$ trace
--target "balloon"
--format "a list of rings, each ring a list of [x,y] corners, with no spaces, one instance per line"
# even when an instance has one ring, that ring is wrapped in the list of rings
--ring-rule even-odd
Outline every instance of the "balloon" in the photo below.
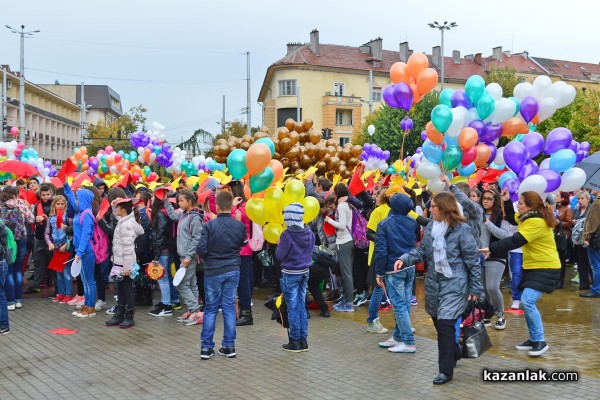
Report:
[[[410,86],[407,83],[401,82],[396,84],[394,88],[393,94],[396,101],[399,106],[398,108],[401,108],[408,111],[412,105],[414,97],[414,93]]]
[[[413,127],[413,120],[408,117],[406,117],[402,119],[400,125],[401,129],[405,132],[409,132]]]
[[[570,130],[564,127],[560,127],[552,130],[547,136],[544,151],[547,154],[552,154],[561,149],[567,149],[572,141],[572,134]]]
[[[296,202],[300,202],[305,196],[305,188],[301,181],[296,179],[291,179],[286,185],[284,191],[284,204],[287,205]]]
[[[507,171],[501,175],[498,180],[498,184],[500,188],[504,188],[504,186],[505,182],[511,179],[517,179],[517,177],[515,173],[511,171]]]
[[[478,135],[478,137],[484,135],[485,123],[481,120],[477,119],[475,120],[474,120],[469,123],[469,127],[474,128]]]
[[[394,86],[396,85],[386,85],[382,91],[382,97],[385,103],[389,106],[393,108],[400,108],[400,107],[394,96]]]
[[[477,156],[477,151],[476,147],[471,147],[470,149],[466,150],[463,151],[463,157],[461,163],[464,167],[465,166],[475,161],[475,160]]]
[[[518,191],[520,195],[525,192],[532,191],[537,193],[543,198],[546,191],[547,185],[546,179],[542,176],[533,174],[529,176],[522,181],[520,185]]]
[[[243,178],[248,172],[246,165],[246,161],[247,157],[246,151],[240,149],[236,149],[231,152],[227,158],[227,166],[230,173],[234,180],[239,180]]]
[[[442,150],[441,146],[435,144],[430,140],[426,140],[422,147],[423,154],[427,160],[437,165],[442,159]]]
[[[13,126],[14,127],[11,127],[10,131],[13,136],[17,136],[19,134],[19,130],[18,128]]]
[[[474,128],[470,127],[465,127],[467,128],[462,129],[458,136],[458,142],[459,146],[463,149],[469,149],[477,144],[478,138],[478,133]]]
[[[562,149],[553,153],[550,159],[549,169],[553,170],[557,172],[563,172],[574,166],[576,163],[577,158],[575,152],[569,149]]]
[[[491,120],[492,124],[496,124],[501,123],[507,120],[515,115],[516,106],[514,102],[509,99],[503,98],[498,100],[496,104],[494,112],[491,116]]]
[[[551,91],[555,100],[557,104],[556,104],[558,108],[562,108],[572,103],[576,96],[576,90],[573,86],[565,84],[561,81],[559,81],[554,83]],[[559,90],[554,89],[555,84]]]
[[[465,166],[460,164],[457,168],[457,172],[462,176],[470,176],[475,173],[475,172],[477,168],[474,162],[471,162],[471,163]]]
[[[376,130],[374,125],[369,125],[367,129],[368,132],[370,136],[373,136],[375,132],[375,130]]]
[[[474,162],[478,167],[482,167],[486,165],[488,160],[489,160],[491,154],[491,150],[489,146],[487,144],[481,143],[475,146],[475,147],[477,154]]]
[[[318,201],[315,197],[307,196],[300,202],[304,208],[304,215],[303,220],[305,224],[307,224],[314,220],[318,215],[320,210],[320,206]]]
[[[480,96],[476,104],[476,109],[480,119],[484,120],[490,116],[494,112],[495,106],[495,100],[488,94],[484,93],[484,94]]]
[[[549,169],[550,159],[551,158],[547,158],[543,160],[542,161],[539,166],[539,169],[542,170]]]
[[[427,185],[428,189],[432,191],[430,192],[437,193],[442,192],[445,188],[445,184],[438,178],[427,181]]]
[[[579,168],[575,167],[567,170],[562,174],[562,182],[560,188],[561,191],[568,192],[574,191],[580,188],[585,184],[586,180],[586,172]]]
[[[506,189],[511,193],[515,193],[517,192],[520,185],[520,181],[519,180],[515,178],[516,179],[509,179],[505,181],[503,187],[502,185],[502,189]]]
[[[499,101],[502,99],[503,92],[502,88],[499,84],[494,82],[487,85],[486,88],[487,93],[491,96],[494,100]]]
[[[539,102],[539,109],[538,113],[539,123],[551,117],[556,111],[558,107],[556,101],[552,98],[547,97],[543,99]]]
[[[246,155],[246,166],[248,170],[249,175],[252,176],[259,173],[267,168],[271,160],[271,152],[268,146],[262,143],[253,143],[249,148]],[[253,191],[253,193],[258,191],[251,190]]]
[[[417,169],[417,173],[423,178],[429,180],[435,179],[441,177],[441,171],[438,165],[430,162],[426,160],[423,160]]]
[[[452,121],[450,125],[445,133],[448,137],[454,138],[458,135],[464,126],[464,115],[462,111],[458,108],[454,108],[451,110],[452,116]]]
[[[515,112],[513,115],[513,117],[520,113],[520,101],[515,97],[509,97],[509,100],[513,101],[515,104]]]
[[[429,121],[426,125],[426,134],[427,138],[437,145],[441,145],[444,141],[444,137],[443,133],[442,133],[436,129],[431,121]]]
[[[504,147],[501,147],[497,149],[496,158],[495,156],[494,163],[497,165],[503,165],[505,164],[504,157]]]
[[[459,165],[463,155],[461,150],[459,146],[448,146],[444,151],[442,157],[442,166],[445,171],[451,171]]]
[[[517,175],[519,179],[524,179],[529,176],[537,173],[539,169],[538,165],[532,160],[527,160],[521,171],[519,171]]]
[[[521,142],[516,141],[512,141],[506,145],[504,151],[504,159],[508,167],[515,173],[519,173],[525,164],[527,159],[527,151],[525,147]]]
[[[273,244],[277,244],[281,235],[283,231],[283,227],[281,225],[271,222],[269,222],[263,229],[263,235],[265,239],[268,242]]]
[[[274,172],[271,168],[267,166],[264,170],[256,174],[250,176],[249,183],[250,189],[252,193],[256,193],[261,192],[269,187],[273,181],[274,176]]]
[[[534,89],[532,84],[528,82],[524,82],[517,84],[514,89],[513,92],[514,97],[521,101],[522,100],[526,97],[531,96],[533,95]]]
[[[275,146],[273,142],[270,138],[268,138],[264,137],[266,138],[261,138],[255,141],[255,143],[261,143],[266,145],[269,147],[271,154],[271,156],[274,156],[275,152]]]
[[[485,81],[481,76],[477,75],[472,75],[467,81],[465,87],[465,91],[469,99],[473,104],[477,104],[480,98],[484,95],[485,87]],[[493,100],[493,98],[489,97]],[[483,119],[487,117],[481,118]]]
[[[434,107],[431,113],[431,121],[436,129],[441,133],[445,133],[449,128],[452,121],[453,114],[450,108],[441,104]]]
[[[541,176],[542,176],[546,179],[547,185],[546,192],[550,193],[556,191],[561,185],[561,175],[556,172],[550,169],[541,170],[536,173]]]
[[[452,107],[452,102],[451,100],[453,96],[454,90],[452,89],[445,89],[443,90],[442,90],[439,96],[440,105],[441,104],[443,104],[449,107]]]
[[[265,206],[267,210],[275,209],[281,211],[283,207],[284,192],[280,189],[276,187],[270,187],[265,191],[264,198]]]
[[[502,136],[503,128],[501,124],[497,124],[493,125],[489,124],[486,124],[483,129],[483,132],[479,136],[479,140],[483,142],[491,143],[493,142]]]
[[[509,137],[513,136],[517,134],[525,134],[529,132],[529,129],[526,123],[517,117],[513,117],[502,123],[502,137]]]
[[[460,89],[455,91],[454,91],[451,98],[451,106],[453,107],[457,107],[462,106],[468,109],[472,107],[473,106],[466,94],[464,90]]]
[[[580,144],[580,149],[584,151],[589,151],[591,147],[590,143],[586,141],[585,141]]]
[[[282,179],[283,173],[283,166],[280,161],[272,159],[270,162],[269,166],[273,171],[274,175],[273,182],[277,182]]]
[[[532,96],[527,96],[521,100],[520,105],[520,113],[524,120],[528,123],[533,120],[533,119],[537,114],[539,109],[539,105],[537,100]]]
[[[400,82],[408,83],[410,77],[410,73],[407,66],[404,62],[395,62],[390,69],[390,79],[396,84]]]
[[[542,135],[537,132],[530,132],[523,137],[522,143],[525,147],[529,153],[530,158],[534,158],[541,154],[544,147],[544,139]]]
[[[423,95],[429,92],[436,87],[438,80],[438,74],[434,69],[430,68],[426,68],[419,74],[416,80],[417,87],[419,94]]]
[[[533,84],[534,90],[534,94],[537,100],[542,100],[550,89],[552,85],[552,81],[548,76],[544,75],[540,75],[534,80]]]
[[[414,80],[417,81],[419,75],[423,71],[429,66],[428,58],[421,52],[417,52],[412,54],[409,58],[407,62],[408,71]]]

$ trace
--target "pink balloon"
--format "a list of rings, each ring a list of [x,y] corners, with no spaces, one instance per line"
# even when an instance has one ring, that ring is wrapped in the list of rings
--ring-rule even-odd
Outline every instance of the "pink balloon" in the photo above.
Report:
[[[16,127],[12,127],[10,131],[13,136],[17,136],[19,133],[19,129]]]
[[[108,147],[107,145],[105,149],[106,153],[111,153],[113,151],[113,147],[109,145]]]

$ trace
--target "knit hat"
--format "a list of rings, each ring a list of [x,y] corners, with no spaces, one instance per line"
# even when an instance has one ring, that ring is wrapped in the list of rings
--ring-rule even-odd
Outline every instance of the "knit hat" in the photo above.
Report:
[[[288,228],[292,226],[297,226],[304,229],[303,215],[304,217],[304,209],[301,203],[292,203],[284,208],[283,212],[284,222]]]
[[[219,186],[219,182],[215,179],[211,177],[212,178],[208,178],[208,181],[205,187],[205,190],[210,190],[214,192],[217,188]]]

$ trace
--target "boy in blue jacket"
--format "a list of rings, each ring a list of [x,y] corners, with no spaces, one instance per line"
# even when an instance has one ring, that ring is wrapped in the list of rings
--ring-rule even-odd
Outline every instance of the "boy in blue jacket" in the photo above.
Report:
[[[275,255],[281,262],[281,287],[285,301],[287,305],[289,324],[289,343],[282,346],[283,350],[293,352],[301,352],[308,351],[307,339],[308,333],[308,323],[305,305],[305,300],[309,275],[309,268],[312,263],[312,253],[315,243],[315,236],[309,227],[304,225],[303,219],[304,215],[304,207],[299,203],[292,203],[284,208],[283,215],[287,229],[281,235]]]

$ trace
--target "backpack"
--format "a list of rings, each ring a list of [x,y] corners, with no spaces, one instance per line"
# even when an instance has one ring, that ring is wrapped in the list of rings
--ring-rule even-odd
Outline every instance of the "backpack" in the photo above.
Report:
[[[17,251],[17,244],[15,240],[14,241],[14,236],[12,232],[9,228],[5,226],[6,233],[7,237],[6,242],[7,240],[7,247],[6,245],[7,253],[6,258],[7,262],[10,261],[10,264],[14,263],[16,259]]]
[[[312,259],[314,264],[319,264],[332,270],[334,270],[337,264],[337,258],[335,254],[332,250],[327,247],[323,245],[315,246],[312,253]]]
[[[348,204],[352,212],[352,226],[350,232],[354,242],[354,245],[359,249],[366,249],[369,245],[369,241],[366,236],[368,222],[365,218],[355,207],[350,204]]]
[[[109,255],[108,240],[108,236],[101,228],[96,221],[92,212],[90,209],[85,209],[80,215],[80,224],[83,224],[83,216],[87,213],[91,215],[94,221],[93,234],[92,232],[91,244],[96,258],[95,262],[98,264],[103,262],[108,259]]]
[[[579,246],[583,245],[583,230],[585,222],[585,218],[579,218],[576,223],[572,229],[572,236],[571,234],[572,241],[574,245],[579,245]]]
[[[258,251],[262,250],[265,241],[262,230],[261,226],[251,221],[252,226],[251,233],[251,237],[248,243],[252,251]]]
[[[166,210],[163,207],[162,211],[163,213],[171,223],[171,228],[166,240],[166,247],[171,254],[177,254],[177,237],[178,221],[174,221],[170,219]]]

